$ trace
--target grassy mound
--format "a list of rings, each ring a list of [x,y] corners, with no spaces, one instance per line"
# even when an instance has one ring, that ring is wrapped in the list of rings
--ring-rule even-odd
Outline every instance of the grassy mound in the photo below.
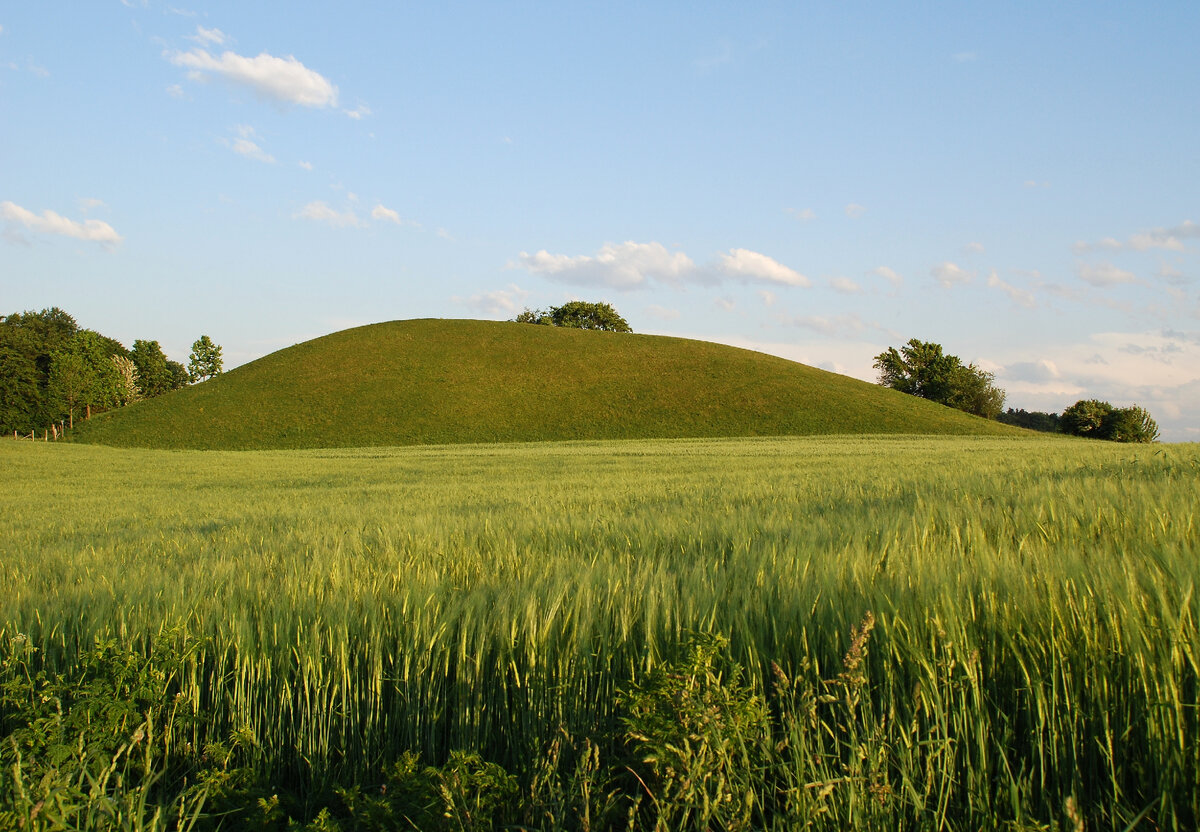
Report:
[[[555,440],[837,434],[972,434],[1015,433],[1014,429],[871,384],[757,352],[680,338],[585,331],[511,323],[459,320],[411,320],[376,324],[342,331],[278,351],[204,383],[102,415],[76,427],[74,437],[81,442],[157,448],[232,449],[347,447]]]

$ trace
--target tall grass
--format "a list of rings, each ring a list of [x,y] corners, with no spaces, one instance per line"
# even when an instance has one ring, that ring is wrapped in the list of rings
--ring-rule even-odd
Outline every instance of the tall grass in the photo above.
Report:
[[[314,795],[333,783],[363,783],[410,751],[438,765],[454,751],[474,751],[527,782],[565,736],[564,772],[593,748],[615,772],[607,789],[627,792],[619,822],[670,828],[672,816],[695,828],[1046,829],[1084,820],[1089,828],[1193,828],[1200,819],[1200,640],[1197,628],[1199,450],[1194,446],[1127,447],[1048,439],[810,438],[589,443],[256,453],[119,451],[0,442],[6,505],[0,517],[0,645],[20,634],[37,647],[46,668],[67,668],[99,637],[145,653],[162,633],[192,645],[175,685],[203,722],[187,723],[179,743],[233,745],[245,765],[279,787]],[[676,724],[690,724],[690,702],[705,714],[759,713],[729,692],[759,699],[764,717],[732,739],[699,716],[688,746],[742,772],[722,781],[753,792],[731,813],[652,749],[668,741],[636,721],[637,690],[669,690]],[[722,650],[695,664],[696,634],[720,634]],[[700,807],[678,815],[654,801],[667,794]],[[576,812],[544,827],[587,828]]]

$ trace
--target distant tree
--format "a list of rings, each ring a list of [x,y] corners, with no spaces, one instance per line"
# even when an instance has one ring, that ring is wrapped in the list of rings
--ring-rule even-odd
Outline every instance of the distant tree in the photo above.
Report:
[[[594,303],[579,301],[572,301],[563,305],[543,310],[526,308],[512,320],[516,322],[584,329],[618,332],[633,332],[626,321],[609,303]]]
[[[592,303],[580,301],[572,301],[558,307],[551,307],[549,314],[553,325],[562,327],[617,332],[633,332],[626,321],[609,303]]]
[[[117,403],[123,406],[140,400],[142,396],[138,387],[138,374],[136,366],[131,358],[118,354],[113,354],[110,359],[118,376]]]
[[[880,384],[916,396],[987,418],[995,418],[1003,408],[1005,393],[994,385],[994,375],[971,364],[964,365],[957,356],[945,354],[940,344],[912,339],[897,350],[893,347],[876,356],[874,362]]]
[[[167,366],[170,376],[170,389],[173,390],[181,389],[189,384],[190,378],[187,370],[182,363],[171,360],[167,360]]]
[[[62,414],[48,389],[51,354],[65,345],[78,329],[75,319],[58,307],[35,311],[0,316],[0,430],[6,433],[16,430],[24,432],[57,420]]]
[[[552,325],[553,323],[550,313],[542,310],[532,309],[527,307],[513,319],[516,322],[540,325]]]
[[[1056,413],[1051,413],[1009,408],[1006,412],[998,414],[997,420],[1003,423],[1032,430],[1044,432],[1058,432],[1060,416]]]
[[[1120,442],[1146,443],[1155,441],[1159,435],[1159,428],[1149,412],[1135,404],[1125,408],[1118,408],[1105,401],[1092,399],[1079,401],[1064,411],[1060,420],[1060,428],[1064,433],[1089,438],[1103,439]]]
[[[202,335],[192,346],[192,350],[189,357],[188,374],[191,381],[203,381],[221,373],[223,364],[220,346],[216,344],[206,335]]]
[[[1147,443],[1155,441],[1159,436],[1159,429],[1156,422],[1151,416],[1148,411],[1135,404],[1128,407],[1114,410],[1107,438],[1117,442]]]
[[[89,417],[94,409],[103,409],[124,404],[125,382],[112,358],[116,356],[127,359],[120,343],[90,330],[78,330],[64,346],[52,354],[48,385],[51,397],[68,416],[72,425],[75,412],[81,406]]]
[[[157,396],[174,389],[171,369],[158,341],[142,340],[134,340],[130,355],[137,371],[138,388],[142,397],[149,398]]]
[[[1060,429],[1067,434],[1090,438],[1104,438],[1104,427],[1106,420],[1111,424],[1114,408],[1109,402],[1092,399],[1078,401],[1064,411],[1060,419]]]

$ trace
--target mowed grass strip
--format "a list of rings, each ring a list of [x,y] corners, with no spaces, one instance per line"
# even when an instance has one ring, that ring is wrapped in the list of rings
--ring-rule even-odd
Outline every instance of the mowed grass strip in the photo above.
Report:
[[[83,442],[136,447],[211,449],[315,448],[560,440],[847,434],[1017,434],[1017,430],[881,387],[758,352],[680,338],[585,331],[511,323],[458,320],[413,320],[383,323],[342,331],[276,352],[202,384],[99,416],[78,426],[72,437]]]

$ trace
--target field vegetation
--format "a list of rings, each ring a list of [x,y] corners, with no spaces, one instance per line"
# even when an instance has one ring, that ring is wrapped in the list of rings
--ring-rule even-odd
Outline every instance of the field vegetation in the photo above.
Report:
[[[0,441],[0,473],[6,498],[0,529],[0,828],[844,830],[1186,830],[1200,823],[1200,647],[1195,589],[1200,572],[1200,451],[1194,446],[1128,446],[1053,438],[916,438],[899,436],[557,443],[344,450],[198,453]]]

